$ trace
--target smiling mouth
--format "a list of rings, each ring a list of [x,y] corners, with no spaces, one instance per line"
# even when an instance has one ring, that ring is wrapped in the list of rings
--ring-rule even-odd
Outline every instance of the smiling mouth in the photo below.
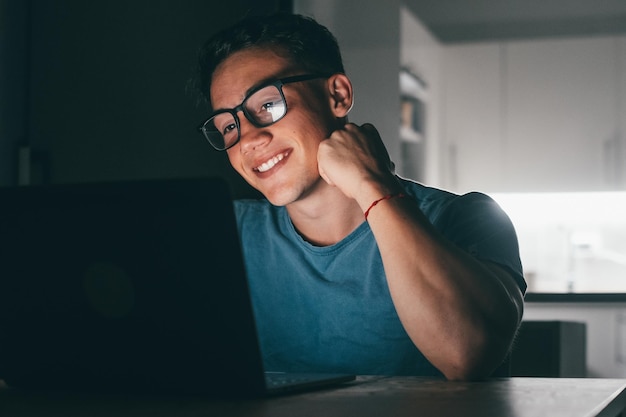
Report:
[[[287,156],[287,153],[282,153],[275,156],[254,169],[256,171],[260,173],[263,173],[268,171],[273,168],[273,167]]]

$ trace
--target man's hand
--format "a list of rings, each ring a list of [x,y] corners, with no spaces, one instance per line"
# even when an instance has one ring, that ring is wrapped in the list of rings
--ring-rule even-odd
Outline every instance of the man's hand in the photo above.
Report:
[[[325,181],[331,185],[338,187],[346,196],[358,200],[359,195],[365,191],[365,187],[374,184],[387,184],[388,188],[396,185],[393,164],[376,128],[372,124],[356,125],[348,122],[344,127],[333,132],[328,139],[321,143],[318,150],[318,165],[320,174]]]

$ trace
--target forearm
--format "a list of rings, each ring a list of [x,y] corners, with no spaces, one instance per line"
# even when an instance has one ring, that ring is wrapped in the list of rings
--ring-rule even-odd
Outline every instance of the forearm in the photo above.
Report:
[[[503,270],[482,263],[443,238],[421,213],[416,203],[411,198],[393,198],[379,202],[369,213],[368,220],[379,247],[393,301],[399,316],[409,336],[426,357],[450,379],[464,379],[480,377],[489,374],[500,362],[507,352],[520,320],[522,311],[521,292]],[[378,189],[362,199],[361,207],[368,207],[367,201],[375,195],[393,194],[400,191],[392,182],[382,189]]]

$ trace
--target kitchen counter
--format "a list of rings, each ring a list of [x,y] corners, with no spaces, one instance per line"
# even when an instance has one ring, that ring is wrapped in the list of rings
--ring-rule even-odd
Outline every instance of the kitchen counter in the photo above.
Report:
[[[626,302],[626,293],[531,293],[533,292],[525,294],[525,301],[528,302],[573,302],[608,303],[615,302],[617,303]]]

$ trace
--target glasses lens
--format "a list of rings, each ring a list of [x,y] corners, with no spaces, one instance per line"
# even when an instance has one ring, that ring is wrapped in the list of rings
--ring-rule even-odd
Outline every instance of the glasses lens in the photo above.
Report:
[[[246,116],[252,122],[259,126],[268,126],[280,120],[286,113],[286,103],[283,95],[277,86],[271,85],[259,90],[250,96],[243,105]]]
[[[238,124],[233,114],[229,112],[224,112],[222,113],[218,113],[206,122],[202,129],[205,136],[214,147],[220,150],[226,149],[237,142],[239,134]]]

